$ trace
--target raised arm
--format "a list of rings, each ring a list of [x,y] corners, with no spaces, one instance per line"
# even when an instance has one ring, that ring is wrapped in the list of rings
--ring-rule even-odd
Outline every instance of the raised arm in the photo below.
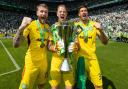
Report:
[[[99,32],[98,36],[102,43],[105,45],[108,43],[108,39],[104,32],[103,31],[102,27],[100,23],[96,22],[96,24],[94,26]]]
[[[13,46],[15,47],[19,47],[21,40],[21,38],[24,36],[22,35],[25,28],[31,23],[32,19],[28,17],[24,17],[21,24],[16,33],[16,35],[13,39]]]

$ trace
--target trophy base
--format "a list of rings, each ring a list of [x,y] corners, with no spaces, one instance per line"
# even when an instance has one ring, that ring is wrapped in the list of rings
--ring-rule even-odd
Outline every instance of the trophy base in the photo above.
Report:
[[[64,58],[63,62],[61,66],[60,71],[65,72],[67,72],[71,70],[70,66],[68,62],[68,58]]]

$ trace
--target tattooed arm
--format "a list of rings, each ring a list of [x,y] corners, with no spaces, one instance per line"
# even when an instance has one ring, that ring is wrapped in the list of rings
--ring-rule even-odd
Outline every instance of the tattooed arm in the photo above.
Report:
[[[15,47],[19,47],[21,40],[23,36],[24,35],[22,35],[25,28],[31,23],[32,19],[28,17],[24,17],[20,26],[18,30],[17,31],[16,35],[13,39],[13,46]]]

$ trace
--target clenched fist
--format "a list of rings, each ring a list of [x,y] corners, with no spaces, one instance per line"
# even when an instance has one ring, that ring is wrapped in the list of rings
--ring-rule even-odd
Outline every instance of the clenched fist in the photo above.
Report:
[[[94,24],[94,27],[101,30],[102,28],[101,24],[97,22]]]
[[[32,19],[28,17],[24,17],[21,24],[19,28],[19,31],[23,31],[24,29],[25,28],[31,23]]]
[[[24,17],[22,21],[21,26],[24,26],[25,27],[31,23],[32,19],[28,17]]]

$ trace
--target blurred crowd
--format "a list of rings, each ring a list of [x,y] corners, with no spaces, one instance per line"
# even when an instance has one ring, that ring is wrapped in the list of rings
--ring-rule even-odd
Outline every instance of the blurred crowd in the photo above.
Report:
[[[89,11],[90,15],[89,13],[91,19],[95,21],[97,21],[101,23],[102,23],[102,25],[106,34],[111,38],[112,37],[114,37],[118,35],[118,32],[127,32],[128,34],[128,4],[124,4],[122,5],[114,6],[106,8],[94,10],[93,9],[90,13]],[[15,33],[17,28],[18,28],[21,22],[23,17],[27,15],[23,14],[21,14],[13,12],[5,11],[0,11],[0,33],[4,32]],[[53,21],[57,20],[56,19],[56,17],[50,16],[49,17],[49,21],[50,23],[54,23]],[[75,17],[73,16],[75,15],[71,16],[71,17]],[[79,18],[74,18],[77,19]]]
[[[0,11],[0,31],[2,32],[9,31],[10,32],[14,30],[17,29],[21,22],[24,15],[12,12],[6,11]],[[14,31],[14,32],[15,32],[16,31]]]
[[[101,23],[102,23],[102,25],[105,31],[110,37],[119,35],[115,33],[117,33],[121,31],[126,32],[128,32],[128,4],[124,4],[126,5],[116,6],[112,8],[101,9],[96,11],[92,11],[91,14],[92,21],[93,20],[97,21]]]

